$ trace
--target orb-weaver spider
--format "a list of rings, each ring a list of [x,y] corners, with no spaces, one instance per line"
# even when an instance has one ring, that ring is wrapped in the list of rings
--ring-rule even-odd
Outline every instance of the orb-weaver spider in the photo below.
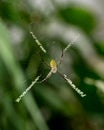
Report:
[[[34,84],[39,83],[41,83],[45,81],[49,78],[50,78],[53,73],[57,73],[63,78],[67,81],[68,85],[69,83],[70,85],[81,97],[85,97],[87,95],[85,94],[84,93],[84,92],[80,90],[80,89],[75,86],[69,78],[67,78],[67,75],[60,73],[57,68],[58,68],[58,66],[62,63],[64,54],[74,42],[74,41],[70,43],[69,43],[63,50],[59,61],[57,62],[53,59],[51,60],[49,65],[47,66],[50,67],[50,70],[46,77],[42,80],[40,81],[38,81],[40,77],[41,76],[37,76],[35,79],[27,89],[16,99],[16,102],[19,102],[22,98],[23,97],[25,96],[28,91],[32,88]],[[47,52],[39,41],[33,33],[34,32],[30,32],[30,33],[37,44],[44,53],[48,53]]]

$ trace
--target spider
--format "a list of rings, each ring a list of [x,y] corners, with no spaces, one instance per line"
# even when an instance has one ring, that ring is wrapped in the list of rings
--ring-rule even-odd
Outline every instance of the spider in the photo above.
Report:
[[[44,79],[40,81],[38,81],[40,77],[41,76],[37,76],[35,79],[27,89],[16,99],[16,102],[19,102],[22,98],[23,97],[24,97],[29,90],[35,85],[33,84],[40,83],[41,83],[45,81],[49,78],[50,78],[52,74],[58,73],[62,78],[66,80],[69,85],[82,97],[84,97],[87,95],[85,93],[75,86],[69,78],[67,78],[67,75],[63,74],[58,71],[58,66],[62,63],[64,55],[64,54],[70,47],[74,42],[74,41],[70,43],[62,50],[61,58],[60,56],[60,58],[58,62],[57,62],[53,59],[51,60],[49,66],[46,62],[46,64],[50,69],[49,73],[48,73]],[[34,32],[30,32],[30,33],[37,44],[44,53],[48,53],[47,52],[37,38],[33,33]]]

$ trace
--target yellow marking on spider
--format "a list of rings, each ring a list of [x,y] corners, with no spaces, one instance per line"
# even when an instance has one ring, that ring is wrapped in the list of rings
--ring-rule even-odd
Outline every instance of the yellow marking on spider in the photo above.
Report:
[[[52,71],[52,73],[56,73],[57,71],[57,65],[56,61],[52,59],[50,62],[50,66]]]
[[[53,68],[57,66],[57,65],[56,61],[52,59],[50,62],[50,67]]]

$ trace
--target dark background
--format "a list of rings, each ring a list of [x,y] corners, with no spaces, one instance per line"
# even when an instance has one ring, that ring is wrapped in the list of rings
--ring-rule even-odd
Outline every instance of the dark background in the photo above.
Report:
[[[0,0],[0,130],[71,130],[104,130],[104,14],[103,16],[104,8],[104,4],[103,0],[87,0],[83,1],[79,0],[59,0],[12,0]],[[87,94],[87,96],[83,98],[74,91],[68,83],[57,74],[53,74],[48,80],[43,83],[34,85],[34,86],[21,101],[20,103],[15,102],[16,98],[29,86],[36,76],[41,75],[41,80],[45,77],[49,71],[49,69],[44,62],[49,63],[51,59],[55,59],[57,61],[60,57],[63,49],[69,43],[73,41],[76,41],[67,51],[64,56],[63,63],[59,66],[58,70],[62,73],[67,75],[73,82],[77,87]],[[30,31],[33,31],[34,33],[47,51],[47,54],[44,54],[37,45],[31,36]]]

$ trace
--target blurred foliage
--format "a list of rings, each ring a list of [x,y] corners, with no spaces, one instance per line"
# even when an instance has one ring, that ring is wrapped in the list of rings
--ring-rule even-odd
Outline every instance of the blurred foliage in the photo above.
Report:
[[[87,33],[90,33],[94,28],[96,24],[94,16],[87,10],[83,8],[78,7],[74,7],[68,6],[68,8],[61,8],[63,9],[59,10],[59,13],[62,18],[65,22],[73,24],[80,27],[82,29]]]
[[[50,1],[42,3],[40,7],[36,4],[38,0],[33,0],[34,4],[29,1],[21,0],[22,1],[12,0],[1,0],[0,3],[0,89],[0,116],[0,130],[9,130],[13,129],[18,130],[54,130],[58,129],[63,130],[104,130],[104,72],[104,67],[100,66],[104,64],[104,41],[99,40],[94,37],[94,29],[96,29],[97,24],[97,16],[86,8],[79,6],[75,6],[72,4],[63,5],[63,7],[58,5],[55,1]],[[62,49],[66,46],[66,41],[71,43],[70,34],[66,33],[64,29],[60,31],[62,26],[70,30],[70,26],[80,30],[79,31],[80,35],[86,37],[89,45],[83,44],[87,42],[84,40],[82,44],[72,46],[70,50],[68,50],[64,57],[63,64],[60,66],[59,71],[66,72],[79,89],[80,89],[88,95],[84,98],[81,98],[67,83],[64,79],[61,78],[58,74],[52,75],[50,79],[43,83],[34,85],[34,86],[22,100],[20,103],[16,103],[15,100],[31,83],[35,78],[36,76],[41,74],[41,80],[45,77],[49,70],[49,69],[45,63],[49,63],[52,58],[58,59],[60,57]],[[46,49],[48,53],[44,54],[37,45],[30,34],[29,31],[33,31]],[[57,26],[51,28],[52,22],[54,26],[55,21]],[[89,53],[90,48],[95,52],[93,53]],[[65,35],[69,36],[70,41],[68,41]],[[87,57],[85,53],[87,49]],[[82,48],[78,47],[82,45]],[[96,83],[99,81],[99,84]],[[60,27],[59,29],[56,27]],[[54,28],[56,29],[54,32]]]

